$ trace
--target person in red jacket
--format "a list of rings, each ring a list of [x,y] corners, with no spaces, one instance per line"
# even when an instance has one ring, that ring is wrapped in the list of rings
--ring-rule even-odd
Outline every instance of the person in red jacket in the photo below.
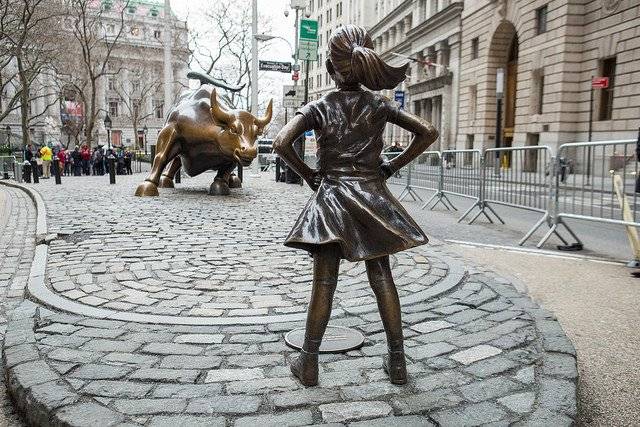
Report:
[[[85,143],[81,148],[80,153],[82,161],[82,169],[84,174],[86,175],[90,175],[90,166],[91,152],[89,148]]]

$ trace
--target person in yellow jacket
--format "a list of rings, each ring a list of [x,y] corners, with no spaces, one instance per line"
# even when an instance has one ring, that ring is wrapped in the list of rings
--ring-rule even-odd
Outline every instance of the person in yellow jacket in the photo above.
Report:
[[[46,145],[41,148],[40,152],[43,163],[43,178],[48,179],[50,178],[50,169],[52,158],[52,150]]]

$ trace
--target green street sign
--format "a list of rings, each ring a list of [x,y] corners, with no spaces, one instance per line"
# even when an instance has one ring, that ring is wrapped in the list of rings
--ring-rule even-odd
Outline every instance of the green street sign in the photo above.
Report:
[[[309,40],[318,41],[318,21],[306,19],[302,19],[300,22],[299,31],[299,38],[302,40]]]

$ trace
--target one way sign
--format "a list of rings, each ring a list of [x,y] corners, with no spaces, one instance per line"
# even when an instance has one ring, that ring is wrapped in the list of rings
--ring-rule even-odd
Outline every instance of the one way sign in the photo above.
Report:
[[[303,105],[304,99],[304,88],[300,86],[286,85],[283,88],[283,106],[286,108],[298,108]]]

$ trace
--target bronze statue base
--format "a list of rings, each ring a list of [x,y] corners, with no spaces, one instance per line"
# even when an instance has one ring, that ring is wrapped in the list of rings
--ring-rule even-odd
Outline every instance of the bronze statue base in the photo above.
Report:
[[[364,343],[364,335],[354,329],[338,326],[334,326],[328,325],[320,346],[319,353],[343,353],[361,348]],[[305,328],[297,328],[285,334],[285,343],[290,347],[299,350],[302,348],[305,336]]]
[[[209,190],[209,194],[212,195],[229,195],[230,193],[230,186],[222,179],[215,179],[213,183],[211,185]]]
[[[155,197],[159,196],[158,188],[153,182],[145,181],[138,185],[134,196],[146,196]]]

